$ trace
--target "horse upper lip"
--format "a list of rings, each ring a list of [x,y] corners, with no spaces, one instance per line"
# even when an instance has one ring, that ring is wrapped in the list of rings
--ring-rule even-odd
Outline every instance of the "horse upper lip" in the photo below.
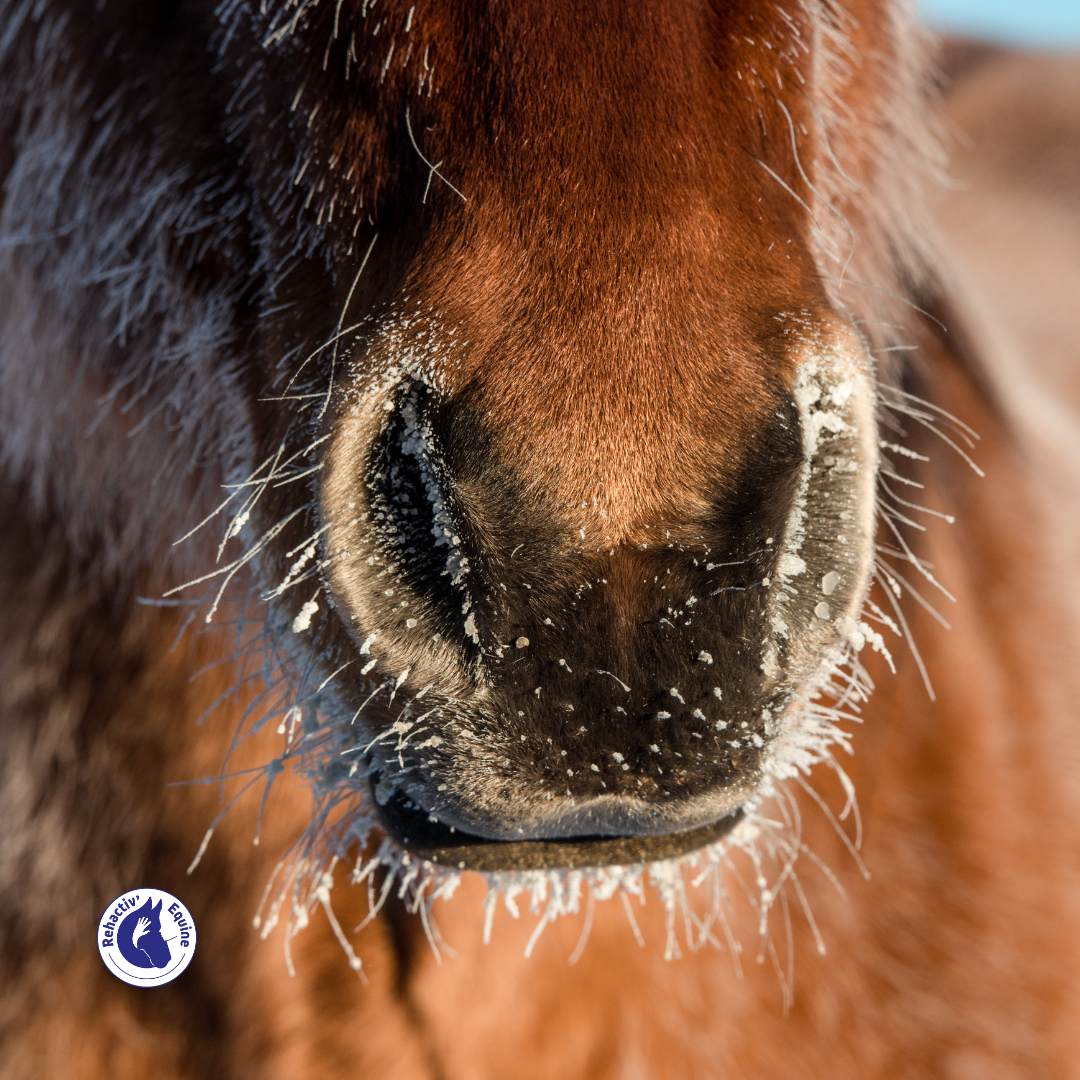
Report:
[[[517,840],[488,838],[457,829],[437,820],[398,791],[378,808],[379,818],[385,830],[410,854],[434,863],[483,872],[547,869],[567,869],[640,863],[681,857],[719,840],[741,821],[745,811],[737,807],[716,819],[692,828],[651,835],[608,836],[585,835]]]
[[[402,784],[376,800],[382,818],[391,825],[390,831],[416,843],[418,827],[421,833],[445,830],[444,839],[455,832],[469,837],[472,844],[568,843],[602,838],[642,840],[682,834],[709,826],[733,813],[751,796],[757,780],[756,772],[733,785],[712,785],[691,796],[666,800],[611,794],[571,797],[531,804],[522,815],[493,818],[483,808],[458,795],[432,797],[431,786]],[[370,778],[373,788],[378,788],[378,770]]]

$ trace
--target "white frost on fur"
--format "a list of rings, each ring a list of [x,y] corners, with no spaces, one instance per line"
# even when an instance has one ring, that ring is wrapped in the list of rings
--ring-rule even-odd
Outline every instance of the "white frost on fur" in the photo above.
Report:
[[[783,608],[799,591],[796,581],[807,572],[807,563],[800,553],[806,540],[808,502],[814,465],[826,441],[832,436],[849,433],[852,429],[841,413],[856,390],[854,380],[841,374],[850,364],[845,357],[836,353],[833,344],[824,345],[814,342],[809,357],[799,364],[791,392],[798,409],[803,443],[803,460],[796,492],[783,537],[774,578],[770,583],[770,635],[763,643],[762,669],[767,678],[774,679],[780,675],[780,644],[792,634]],[[830,614],[827,610],[820,617],[827,620]],[[838,573],[832,587],[839,581]]]
[[[813,461],[818,454],[824,433],[838,434],[850,430],[842,415],[826,405],[843,408],[855,388],[850,380],[830,383],[831,370],[815,354],[798,366],[792,391],[799,413],[802,430],[804,460],[776,571],[780,590],[790,589],[792,581],[806,571],[806,562],[798,554],[806,538],[806,513]],[[777,634],[786,637],[786,627]]]
[[[304,603],[299,612],[294,619],[292,623],[292,629],[293,633],[298,634],[303,632],[310,628],[312,618],[319,606],[317,601],[311,600]]]
[[[856,654],[868,643],[878,647],[881,639],[864,624],[850,620],[836,628],[843,637],[823,662],[815,681],[787,709],[784,738],[773,740],[763,758],[764,782],[743,808],[745,817],[727,837],[683,858],[643,864],[570,870],[538,870],[487,874],[484,936],[489,940],[498,907],[517,920],[524,904],[538,918],[525,950],[529,955],[546,926],[559,917],[577,915],[590,904],[619,898],[625,906],[631,932],[644,944],[632,908],[645,903],[648,888],[657,894],[667,919],[665,957],[671,959],[707,944],[727,949],[738,966],[744,948],[732,929],[735,913],[726,878],[736,857],[749,863],[759,935],[763,944],[770,937],[772,912],[778,904],[801,904],[822,952],[824,948],[793,868],[803,848],[789,783],[805,787],[811,769],[826,761],[840,779],[849,801],[837,818],[842,822],[855,811],[853,787],[833,754],[837,747],[850,753],[850,734],[839,725],[855,716],[871,690]],[[363,850],[379,828],[373,809],[359,787],[347,787],[325,766],[349,748],[350,736],[333,723],[305,722],[306,739],[289,743],[312,782],[317,804],[310,829],[279,866],[276,892],[270,882],[255,922],[265,938],[286,915],[285,945],[306,925],[317,906],[329,910],[333,868],[353,850]],[[435,901],[452,897],[461,880],[461,870],[418,860],[389,839],[383,839],[372,857],[357,862],[348,880],[368,888],[370,921],[393,893],[420,919],[438,959],[444,950],[432,909]],[[423,729],[410,720],[393,725],[400,741]],[[438,736],[429,735],[419,746],[438,746]],[[844,836],[857,861],[857,841]],[[587,938],[587,929],[571,961],[576,959]],[[351,949],[346,949],[350,964],[357,968]],[[704,905],[694,898],[703,889]],[[392,784],[378,795],[388,797]]]

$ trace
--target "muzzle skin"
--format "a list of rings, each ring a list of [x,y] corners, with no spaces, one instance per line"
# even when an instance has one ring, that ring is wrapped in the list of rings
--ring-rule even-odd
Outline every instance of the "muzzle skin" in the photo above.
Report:
[[[440,391],[437,373],[400,366],[382,377],[354,379],[330,444],[322,504],[331,596],[368,674],[343,680],[350,700],[371,702],[357,720],[357,746],[387,827],[404,844],[467,867],[560,865],[655,858],[691,850],[729,830],[762,783],[764,764],[820,673],[857,629],[871,569],[876,461],[874,394],[866,348],[838,319],[791,324],[794,379],[763,414],[741,460],[695,514],[638,523],[640,540],[592,534],[554,495],[502,463],[500,445],[513,433],[492,431],[467,399]]]

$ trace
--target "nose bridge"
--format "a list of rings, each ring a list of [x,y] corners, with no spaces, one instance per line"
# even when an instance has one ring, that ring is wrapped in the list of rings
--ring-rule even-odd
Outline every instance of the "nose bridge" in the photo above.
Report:
[[[770,349],[768,320],[779,311],[803,311],[821,303],[798,226],[790,215],[763,215],[759,178],[716,110],[714,72],[701,62],[700,16],[674,6],[662,16],[604,4],[577,26],[553,115],[532,115],[527,76],[531,57],[554,55],[547,47],[525,52],[522,72],[500,71],[506,92],[491,99],[490,129],[469,124],[446,148],[461,164],[461,183],[469,201],[447,196],[405,285],[410,300],[435,312],[461,343],[439,372],[445,397],[466,396],[503,461],[560,509],[570,529],[601,538],[643,541],[644,524],[702,513],[709,499],[702,482],[734,467],[792,371],[781,349]],[[607,18],[632,36],[640,70],[606,44],[601,25]],[[669,72],[656,33],[683,43],[686,63]],[[620,86],[621,118],[606,115],[613,86]],[[554,29],[526,22],[517,28],[525,40]],[[587,93],[596,80],[606,94]]]
[[[499,461],[566,521],[567,527],[603,541],[644,541],[644,525],[702,516],[722,475],[736,467],[752,434],[775,406],[777,386],[784,384],[786,357],[755,333],[747,312],[725,303],[708,282],[710,252],[687,252],[664,273],[595,244],[588,261],[558,268],[551,251],[507,250],[496,225],[473,232],[468,245],[455,256],[445,251],[431,274],[441,279],[447,266],[455,267],[453,296],[417,284],[409,292],[432,310],[457,344],[438,356],[440,397],[472,415],[466,439],[480,427]],[[469,447],[459,446],[448,454],[459,461],[470,459]]]

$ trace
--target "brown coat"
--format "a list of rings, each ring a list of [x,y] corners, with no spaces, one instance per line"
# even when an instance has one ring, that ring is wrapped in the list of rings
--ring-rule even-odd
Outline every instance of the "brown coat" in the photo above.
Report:
[[[936,197],[930,89],[917,34],[888,3],[803,7],[763,33],[766,4],[698,12],[696,5],[492,7],[484,19],[450,3],[422,6],[314,3],[291,36],[264,46],[256,3],[109,4],[91,19],[83,4],[0,1],[0,464],[0,1078],[28,1077],[776,1077],[1066,1077],[1080,1072],[1080,787],[1078,776],[1080,405],[1075,327],[1080,235],[1080,66],[1074,61],[959,47],[945,56],[950,83],[940,105],[954,182]],[[370,277],[357,277],[362,315],[405,294],[472,336],[438,391],[490,420],[499,439],[460,499],[493,552],[511,518],[526,539],[556,520],[562,537],[611,529],[633,570],[661,520],[688,530],[718,490],[734,506],[749,455],[795,365],[768,321],[776,310],[844,313],[877,352],[882,397],[907,390],[979,433],[972,457],[985,478],[909,416],[882,411],[882,439],[898,444],[928,514],[905,537],[954,600],[921,587],[949,628],[904,587],[897,602],[915,647],[889,637],[896,672],[868,647],[860,656],[876,689],[850,732],[859,824],[830,768],[787,786],[803,852],[760,937],[753,866],[735,849],[724,872],[730,902],[701,949],[676,915],[681,958],[666,960],[667,918],[658,894],[596,902],[543,928],[499,905],[484,945],[484,878],[466,872],[453,899],[433,905],[442,954],[396,892],[357,935],[370,895],[337,866],[332,909],[364,966],[358,979],[321,908],[290,944],[294,978],[282,958],[282,927],[263,941],[250,924],[276,862],[312,819],[310,781],[289,767],[265,800],[257,783],[223,819],[195,872],[184,874],[219,806],[219,785],[165,786],[218,774],[235,733],[259,720],[264,684],[298,661],[262,650],[293,638],[227,600],[210,626],[157,599],[212,566],[220,536],[169,546],[216,505],[220,488],[294,436],[287,372],[331,333],[374,232]],[[181,979],[154,991],[126,987],[102,968],[92,938],[103,905],[125,888],[150,884],[182,896],[198,923],[199,953]],[[286,532],[237,577],[232,595],[253,604],[287,570],[303,532]],[[332,401],[327,423],[342,425],[357,366],[337,372],[321,352],[301,389]],[[235,750],[229,770],[258,769],[282,750],[276,716]],[[547,517],[516,519],[498,469],[545,492]],[[650,601],[629,571],[611,610],[629,626]],[[264,527],[311,493],[296,483],[266,491]],[[287,593],[278,618],[287,628],[306,597]],[[393,677],[406,637],[376,658]],[[549,563],[553,590],[569,575],[570,557]],[[691,891],[690,908],[704,919],[708,898]],[[869,599],[892,612],[880,579]],[[399,347],[377,331],[370,351]],[[966,450],[962,429],[938,422]]]

